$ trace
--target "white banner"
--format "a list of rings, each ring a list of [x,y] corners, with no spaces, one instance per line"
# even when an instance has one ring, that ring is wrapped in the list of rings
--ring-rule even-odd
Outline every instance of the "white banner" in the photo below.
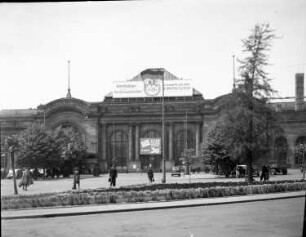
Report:
[[[161,138],[140,138],[140,154],[143,155],[160,155],[161,153]]]
[[[147,78],[142,81],[129,81],[113,82],[113,98],[125,98],[146,97],[162,97],[162,79],[155,79]],[[167,97],[192,96],[192,89],[191,80],[172,80],[164,81],[164,96]]]

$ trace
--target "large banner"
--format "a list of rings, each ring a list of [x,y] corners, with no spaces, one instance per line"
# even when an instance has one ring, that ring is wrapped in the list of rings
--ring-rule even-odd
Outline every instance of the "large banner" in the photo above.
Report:
[[[140,138],[140,155],[160,155],[161,153],[161,138]]]
[[[142,81],[129,81],[113,82],[113,98],[125,98],[146,97],[162,97],[162,79],[157,79],[147,78]],[[170,80],[164,81],[164,96],[167,97],[192,96],[192,89],[191,80],[181,79],[183,80]]]

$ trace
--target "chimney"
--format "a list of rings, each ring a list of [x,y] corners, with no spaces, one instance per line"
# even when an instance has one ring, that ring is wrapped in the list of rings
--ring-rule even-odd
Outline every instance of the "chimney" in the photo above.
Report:
[[[295,78],[295,87],[296,85],[295,91],[296,95],[295,108],[296,111],[302,110],[304,106],[304,73],[296,73]]]

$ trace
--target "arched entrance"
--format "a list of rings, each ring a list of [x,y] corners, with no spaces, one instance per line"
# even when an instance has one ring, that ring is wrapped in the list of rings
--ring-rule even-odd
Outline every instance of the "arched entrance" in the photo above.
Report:
[[[302,165],[303,163],[303,159],[302,155],[297,152],[295,148],[295,164],[298,165]],[[306,136],[302,136],[297,138],[295,146],[299,145],[300,144],[306,145]]]
[[[174,160],[175,166],[181,165],[180,158],[185,148],[187,147],[187,149],[192,148],[194,148],[195,150],[196,144],[194,132],[187,130],[187,133],[185,130],[181,130],[176,134],[175,138],[176,137],[174,141]]]
[[[68,176],[73,173],[73,171],[74,167],[78,167],[80,171],[81,174],[87,173],[88,169],[89,169],[87,166],[85,161],[87,154],[86,155],[85,135],[78,127],[71,123],[67,122],[64,122],[54,128],[59,132],[63,132],[66,136],[65,141],[63,142],[67,143],[67,146],[73,143],[73,153],[70,158],[63,161],[63,164],[61,164],[57,167],[53,167],[51,171],[49,172],[54,173],[58,168],[63,175],[64,176]]]
[[[150,168],[157,172],[161,172],[161,166],[162,156],[157,154],[153,154],[155,155],[140,155],[140,162],[141,170],[147,170]],[[146,131],[145,132],[143,138],[161,138],[160,134],[158,131],[154,130],[148,130]]]
[[[116,165],[116,166],[118,170],[126,170],[127,168],[128,147],[128,138],[127,134],[120,130],[121,131],[115,131],[111,136],[110,143],[110,147],[108,156],[110,160],[108,161],[109,166]]]
[[[286,164],[287,162],[287,142],[286,138],[282,137],[278,137],[275,141],[274,146],[274,160],[278,161],[279,164]]]

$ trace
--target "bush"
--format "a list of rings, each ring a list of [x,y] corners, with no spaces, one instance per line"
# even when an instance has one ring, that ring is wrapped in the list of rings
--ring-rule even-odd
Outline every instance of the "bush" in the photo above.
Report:
[[[238,195],[259,194],[281,192],[285,192],[305,190],[306,188],[306,183],[301,181],[287,182],[288,181],[282,183],[278,182],[269,182],[264,184],[258,183],[251,185],[244,184],[239,186],[235,185],[231,186],[227,185],[223,186],[218,185],[212,186],[213,182],[202,187],[198,184],[189,185],[189,184],[176,185],[175,187],[184,187],[186,188],[177,189],[143,190],[139,190],[140,186],[136,190],[122,191],[113,189],[111,190],[99,189],[91,190],[71,191],[60,193],[55,193],[32,195],[6,196],[1,197],[1,209],[12,209],[29,208],[42,207],[76,205],[101,204],[111,203],[134,202],[163,201],[201,198],[231,196]]]

